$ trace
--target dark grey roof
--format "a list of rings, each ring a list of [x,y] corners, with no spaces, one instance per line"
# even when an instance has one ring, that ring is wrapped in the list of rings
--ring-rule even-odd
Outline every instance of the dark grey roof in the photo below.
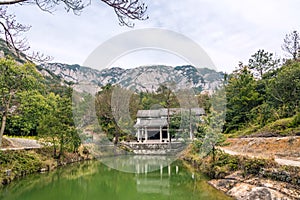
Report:
[[[138,110],[137,115],[138,118],[156,118],[160,117],[160,110]]]
[[[135,124],[134,127],[138,128],[143,127],[158,127],[163,126],[161,127],[167,126],[167,119],[161,118],[163,119],[160,118],[156,119],[142,119]]]
[[[164,108],[160,109],[154,110],[139,110],[137,113],[137,117],[140,118],[157,118],[164,117],[168,116],[168,109]],[[189,109],[187,108],[170,108],[169,111],[169,115],[171,116],[175,114],[180,114],[184,112],[189,112]],[[203,108],[191,108],[191,111],[193,115],[198,116],[206,114]]]

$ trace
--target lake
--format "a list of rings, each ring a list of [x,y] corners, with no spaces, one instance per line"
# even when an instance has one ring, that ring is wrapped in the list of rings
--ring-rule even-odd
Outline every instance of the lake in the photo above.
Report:
[[[161,167],[152,171],[143,166],[139,167],[139,172],[132,173],[124,172],[111,168],[97,160],[83,162],[61,167],[51,172],[40,174],[34,174],[13,182],[11,184],[0,189],[0,199],[9,200],[60,200],[91,200],[95,199],[106,200],[148,200],[152,199],[161,200],[198,200],[203,199],[208,200],[212,199],[216,200],[220,199],[224,200],[231,199],[221,192],[215,189],[206,183],[207,177],[199,173],[195,172],[182,162],[178,160],[167,166]]]

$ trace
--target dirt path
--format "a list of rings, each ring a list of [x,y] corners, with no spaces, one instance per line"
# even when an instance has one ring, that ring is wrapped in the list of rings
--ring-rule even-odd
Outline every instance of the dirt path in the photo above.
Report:
[[[228,146],[218,147],[225,152],[232,155],[243,155],[251,157],[264,158],[274,158],[277,163],[281,165],[285,165],[294,166],[300,167],[300,137],[272,137],[268,138],[230,138],[226,140],[229,144]]]
[[[33,139],[15,138],[11,138],[5,137],[5,138],[10,144],[10,146],[5,148],[1,148],[0,150],[4,151],[5,150],[16,150],[29,149],[40,148],[42,147],[41,144],[39,144],[37,140]]]

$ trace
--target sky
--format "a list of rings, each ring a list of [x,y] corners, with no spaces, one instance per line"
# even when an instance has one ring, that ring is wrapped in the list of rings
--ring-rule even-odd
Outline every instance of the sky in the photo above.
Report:
[[[174,0],[170,1],[164,0],[144,0],[148,7],[147,12],[149,19],[144,21],[135,21],[134,29],[124,26],[120,26],[113,9],[100,1],[93,0],[90,6],[86,7],[78,17],[71,12],[66,12],[62,6],[58,7],[52,14],[40,10],[35,6],[10,6],[9,11],[15,14],[19,22],[33,26],[26,35],[32,50],[41,52],[54,58],[51,62],[57,62],[82,65],[93,51],[107,40],[129,31],[147,28],[158,28],[173,31],[183,35],[198,44],[210,57],[218,71],[231,73],[238,65],[239,61],[247,63],[250,56],[260,49],[275,53],[279,58],[287,55],[280,49],[286,34],[294,30],[300,31],[300,14],[299,10],[300,6],[299,0],[226,0]],[[120,56],[110,63],[110,67],[122,67],[127,68],[155,64],[163,64],[173,66],[190,64],[188,61],[171,52],[148,48],[129,52]]]

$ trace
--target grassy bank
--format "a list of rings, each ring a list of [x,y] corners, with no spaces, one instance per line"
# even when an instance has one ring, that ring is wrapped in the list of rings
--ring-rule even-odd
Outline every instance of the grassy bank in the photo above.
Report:
[[[285,118],[279,119],[273,122],[271,122],[261,127],[261,126],[257,125],[253,125],[249,124],[249,125],[241,129],[230,134],[228,134],[228,136],[233,138],[238,137],[270,137],[291,136],[300,136],[300,114],[298,114],[294,116],[289,118]]]
[[[297,186],[300,186],[300,172],[299,167],[283,166],[278,164],[272,159],[251,158],[246,156],[232,155],[227,154],[220,150],[215,150],[215,160],[212,155],[201,158],[193,146],[191,145],[187,151],[182,156],[182,158],[190,163],[197,169],[206,174],[213,179],[221,179],[233,173],[238,172],[244,177],[254,177],[267,178],[273,180],[285,182],[290,183]]]
[[[91,157],[87,155],[80,153],[66,153],[59,159],[53,159],[53,150],[50,148],[39,148],[41,149],[25,150],[12,150],[0,151],[0,186],[8,184],[14,180],[33,173],[47,171],[55,169],[56,167],[70,163],[81,161],[87,159],[91,159]]]

